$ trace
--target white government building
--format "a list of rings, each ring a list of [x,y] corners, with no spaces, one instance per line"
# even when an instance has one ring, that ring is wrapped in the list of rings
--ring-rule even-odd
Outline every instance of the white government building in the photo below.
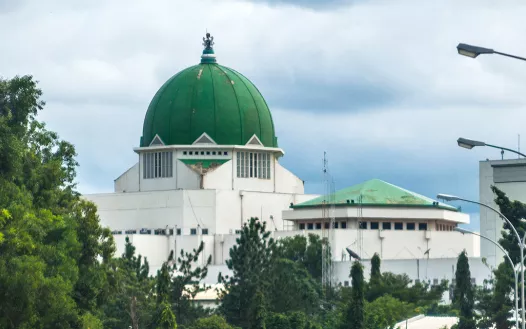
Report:
[[[205,247],[202,262],[211,254],[212,262],[206,282],[215,283],[218,272],[228,272],[225,262],[243,224],[251,217],[263,219],[276,238],[310,233],[321,234],[328,224],[324,224],[324,196],[305,194],[303,181],[279,163],[279,159],[286,154],[278,145],[270,110],[259,90],[244,76],[232,69],[217,64],[213,48],[213,38],[207,35],[200,64],[185,69],[168,79],[154,96],[146,113],[140,145],[134,149],[138,161],[114,181],[114,193],[83,195],[97,205],[102,224],[113,231],[119,254],[123,253],[125,236],[129,236],[139,253],[148,258],[153,275],[172,251],[193,250],[203,241]],[[459,234],[452,229],[460,224],[469,223],[469,216],[458,209],[377,179],[373,179],[336,192],[330,197],[334,219],[331,239],[336,281],[348,284],[350,262],[346,248],[351,249],[363,258],[365,266],[375,252],[383,259],[382,270],[408,274],[412,279],[436,282],[441,279],[453,279],[457,255],[465,249],[470,257],[474,279],[480,282],[490,274],[480,260],[480,241],[476,236]]]

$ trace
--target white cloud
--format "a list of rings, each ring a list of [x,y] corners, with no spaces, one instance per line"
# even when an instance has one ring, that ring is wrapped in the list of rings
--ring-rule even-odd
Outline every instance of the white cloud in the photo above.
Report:
[[[492,1],[365,1],[343,7],[319,11],[293,6],[269,6],[265,4],[236,1],[126,1],[122,0],[78,2],[52,0],[21,3],[0,14],[0,29],[4,32],[0,45],[0,71],[6,78],[18,74],[33,74],[41,83],[48,105],[41,116],[51,128],[75,144],[80,155],[79,181],[81,191],[111,190],[113,180],[137,159],[131,147],[138,145],[145,112],[151,98],[164,81],[179,70],[198,62],[201,50],[201,39],[206,28],[216,37],[216,52],[220,63],[235,68],[261,86],[264,95],[282,92],[282,85],[310,81],[305,93],[329,94],[324,86],[342,85],[341,103],[346,104],[360,95],[345,92],[347,84],[367,84],[395,92],[395,101],[388,107],[363,109],[357,106],[344,111],[327,108],[306,112],[301,109],[302,97],[288,101],[299,105],[289,109],[272,103],[281,145],[285,147],[294,167],[305,158],[318,161],[323,151],[328,150],[335,167],[349,163],[363,170],[406,171],[405,178],[411,185],[411,174],[425,167],[434,175],[447,178],[452,187],[476,192],[477,160],[486,156],[495,157],[498,151],[482,150],[464,151],[455,146],[456,137],[464,136],[513,147],[526,115],[523,91],[526,86],[524,63],[496,56],[482,56],[474,61],[457,55],[455,47],[458,42],[471,43],[526,56],[526,45],[519,42],[526,31],[522,20],[526,13],[526,3],[514,1],[496,3]],[[461,188],[463,177],[447,176],[453,170],[471,175]],[[395,155],[378,164],[369,164],[368,160]]]

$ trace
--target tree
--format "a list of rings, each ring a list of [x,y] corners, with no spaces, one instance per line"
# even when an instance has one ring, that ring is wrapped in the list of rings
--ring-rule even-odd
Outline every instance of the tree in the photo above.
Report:
[[[471,282],[471,277],[468,260],[465,250],[458,256],[457,266],[455,274],[456,283],[454,291],[453,301],[459,309],[460,312],[459,317],[458,329],[476,329],[474,317],[475,316],[474,309],[474,295],[473,286]]]
[[[191,327],[191,329],[236,329],[226,322],[226,320],[218,315],[214,315],[212,316],[198,319]]]
[[[92,261],[103,254],[110,257],[113,242],[110,235],[99,227],[98,218],[90,211],[94,204],[80,200],[79,195],[75,190],[76,153],[73,145],[60,139],[57,133],[46,130],[45,125],[34,119],[45,104],[40,98],[43,94],[31,76],[22,76],[8,80],[0,79],[0,288],[0,328],[63,328],[80,327],[87,321],[97,323],[98,316],[97,307],[104,298],[107,285],[104,268]]]
[[[298,235],[291,237],[287,237],[279,241],[280,257],[285,258],[303,265],[313,278],[317,280],[321,280],[322,274],[322,253],[324,241],[317,235],[309,233],[308,238],[302,235]]]
[[[372,257],[371,262],[371,267],[370,280],[371,282],[376,281],[377,283],[380,279],[381,275],[380,267],[381,261],[379,256],[376,252]]]
[[[266,312],[265,299],[264,295],[261,291],[257,291],[255,295],[251,304],[251,312],[250,329],[266,329],[265,321],[266,319]]]
[[[415,315],[415,311],[414,305],[403,302],[389,295],[385,295],[377,299],[370,303],[365,303],[365,309],[364,328],[369,329],[390,328],[398,322]]]
[[[256,218],[251,218],[248,222],[244,224],[240,237],[236,239],[237,244],[229,250],[230,259],[226,261],[227,266],[233,273],[231,277],[220,274],[218,280],[225,285],[225,289],[221,293],[222,302],[220,306],[220,311],[226,318],[228,322],[243,328],[250,328],[250,307],[253,297],[257,291],[267,291],[269,286],[269,282],[268,278],[272,276],[273,265],[278,255],[277,243],[270,236],[270,232],[266,231],[266,222],[261,222]]]
[[[364,308],[365,300],[364,295],[365,285],[363,271],[363,267],[359,261],[355,261],[352,266],[350,275],[352,284],[351,296],[351,300],[349,301],[345,320],[343,328],[348,329],[364,329]]]

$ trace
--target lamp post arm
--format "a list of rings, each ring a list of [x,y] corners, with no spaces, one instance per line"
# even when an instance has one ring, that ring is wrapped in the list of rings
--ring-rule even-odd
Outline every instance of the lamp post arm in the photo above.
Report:
[[[485,144],[485,146],[491,147],[494,148],[508,151],[519,155],[526,158],[526,155],[515,150],[507,148],[494,145],[489,144]]]
[[[504,254],[506,258],[512,267],[513,268],[515,289],[514,288],[515,306],[515,310],[516,328],[518,329],[519,327],[518,316],[519,312],[518,303],[518,272],[513,262],[509,256],[506,250],[498,243],[492,239],[478,233],[466,230],[464,232],[477,236],[486,240],[492,243],[500,249]]]
[[[494,51],[492,52],[495,54],[496,54],[504,56],[513,58],[521,60],[526,61],[526,58],[525,58],[518,56],[513,55],[500,52]]]

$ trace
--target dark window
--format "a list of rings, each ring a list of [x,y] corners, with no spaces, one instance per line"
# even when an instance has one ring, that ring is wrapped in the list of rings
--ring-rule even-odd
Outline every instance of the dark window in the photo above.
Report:
[[[193,155],[193,151],[189,151],[189,155]]]
[[[406,229],[409,230],[415,230],[415,223],[406,223]]]
[[[321,229],[322,227],[321,223],[316,223],[316,229]]]
[[[182,229],[178,228],[176,230],[176,235],[181,235],[181,230]]]
[[[309,223],[307,224],[308,230],[312,230],[314,226],[313,223]]]
[[[210,151],[207,151],[206,154],[209,155],[210,155]]]
[[[385,230],[391,230],[391,223],[389,222],[383,222],[382,225],[382,229]]]
[[[403,230],[403,223],[401,222],[396,222],[394,225],[395,230]]]
[[[300,223],[299,225],[299,229],[302,230],[306,229],[305,228],[305,223]]]
[[[341,223],[341,227],[342,229],[346,229],[347,227],[347,222],[343,221]]]
[[[214,151],[213,150],[212,155],[216,155],[216,151]]]
[[[169,235],[173,235],[174,233],[174,229],[169,229]]]
[[[235,234],[241,234],[242,230],[236,229],[235,232]]]
[[[187,155],[187,151],[183,151],[183,155]]]
[[[208,229],[207,228],[203,228],[202,230],[202,234],[204,235],[208,235]]]
[[[224,152],[224,155],[228,155],[228,152]]]
[[[204,151],[201,151],[201,155],[204,155]]]
[[[379,228],[379,223],[377,222],[371,222],[370,225],[370,229],[373,230],[378,230]]]
[[[330,227],[330,222],[325,222],[324,224],[324,228],[327,229],[331,228]]]
[[[193,228],[191,228],[190,233],[192,235],[196,235],[197,233],[197,229]]]
[[[338,229],[339,225],[338,222],[335,222],[333,223],[334,227],[332,228]]]
[[[419,226],[419,230],[427,230],[427,223],[419,223],[418,228]]]
[[[359,228],[362,229],[367,229],[367,222],[359,222]]]

